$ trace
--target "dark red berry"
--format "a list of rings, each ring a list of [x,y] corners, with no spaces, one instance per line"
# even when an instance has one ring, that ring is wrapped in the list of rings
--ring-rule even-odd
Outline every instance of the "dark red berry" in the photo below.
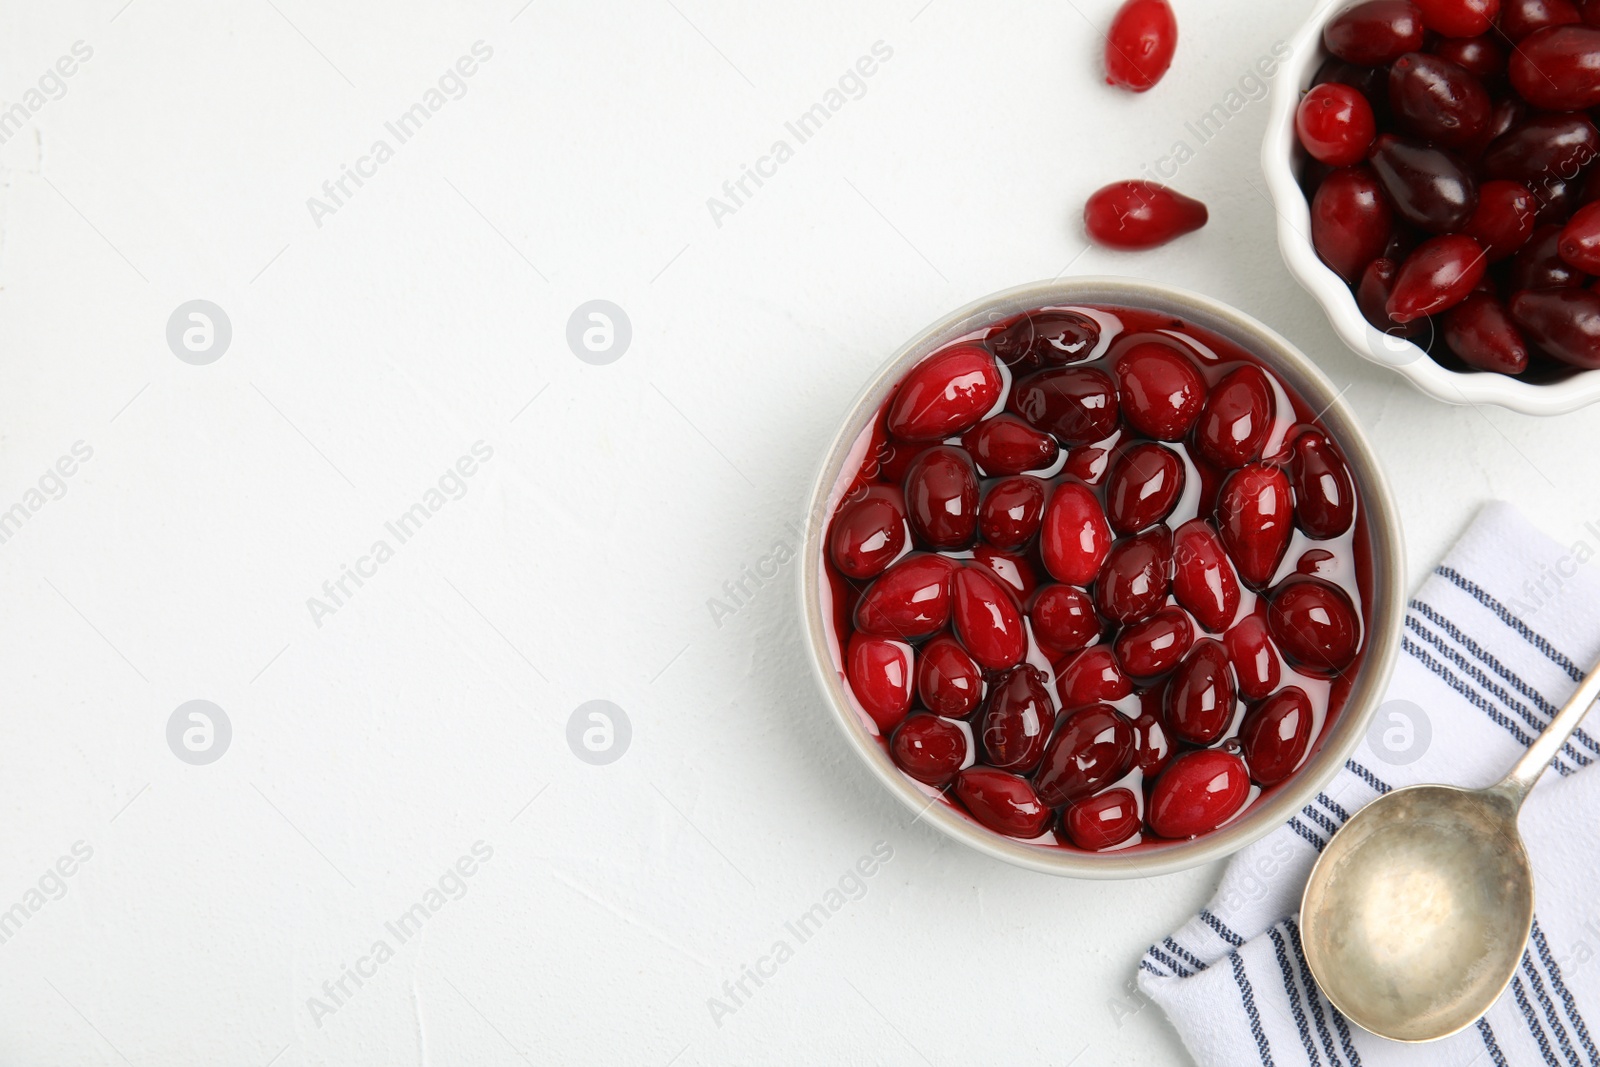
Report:
[[[971,757],[971,745],[967,732],[958,724],[935,715],[919,713],[908,717],[894,733],[890,746],[890,754],[897,766],[917,780],[936,787],[948,785]]]
[[[1074,803],[1065,809],[1062,816],[1063,832],[1072,844],[1087,851],[1098,852],[1126,842],[1141,830],[1142,820],[1138,798],[1130,789],[1117,788]]]
[[[1508,180],[1495,180],[1481,185],[1478,207],[1462,232],[1477,241],[1483,247],[1488,262],[1493,263],[1512,255],[1526,245],[1536,226],[1537,200],[1524,184]]]
[[[1164,603],[1171,586],[1172,564],[1172,533],[1163,525],[1152,530],[1117,541],[1108,554],[1094,589],[1096,608],[1102,616],[1124,624],[1137,622],[1155,613]]]
[[[1526,370],[1529,362],[1529,352],[1526,342],[1505,306],[1491,293],[1474,292],[1444,316],[1443,335],[1449,348],[1470,366],[1482,370],[1514,375]]]
[[[1047,484],[1037,478],[1020,475],[994,482],[983,495],[978,514],[979,531],[985,542],[1000,548],[1019,548],[1031,541],[1041,528],[1048,489]]]
[[[1302,669],[1325,674],[1338,673],[1350,666],[1360,648],[1361,626],[1358,615],[1348,595],[1339,587],[1322,579],[1296,574],[1287,578],[1270,592],[1267,616],[1268,626],[1274,642],[1290,660]]]
[[[1560,234],[1558,242],[1559,255],[1570,265],[1591,275],[1600,275],[1600,199],[1587,204],[1576,212]]]
[[[1217,517],[1218,530],[1241,578],[1250,585],[1261,589],[1270,583],[1287,551],[1293,528],[1293,505],[1288,477],[1280,468],[1253,462],[1234,472],[1223,484],[1218,500]]]
[[[895,563],[869,587],[857,606],[855,620],[856,628],[870,634],[908,640],[930,635],[942,629],[950,619],[952,578],[956,565],[941,555],[913,554]]]
[[[1135,751],[1135,738],[1131,722],[1109,704],[1097,704],[1076,711],[1066,717],[1048,743],[1035,783],[1040,798],[1053,808],[1092,794],[1122,778],[1132,768]]]
[[[1002,413],[979,424],[963,436],[962,444],[987,476],[1013,475],[1049,467],[1057,457],[1058,447],[1054,439],[1014,415]]]
[[[1034,636],[1054,659],[1087,647],[1100,635],[1101,625],[1088,594],[1081,589],[1067,585],[1053,584],[1040,589],[1034,598],[1029,615]]]
[[[905,495],[911,528],[921,547],[936,549],[958,549],[970,546],[977,537],[979,493],[978,474],[970,456],[962,449],[951,446],[938,446],[926,450],[914,461],[906,476]]]
[[[1512,318],[1530,340],[1547,352],[1566,363],[1584,369],[1600,368],[1600,291],[1569,289],[1518,292],[1509,303]]]
[[[1290,473],[1294,491],[1296,524],[1312,540],[1327,540],[1341,535],[1350,529],[1354,519],[1355,497],[1351,476],[1343,459],[1326,434],[1318,430],[1307,430],[1295,439],[1291,447]]]
[[[1425,27],[1449,38],[1475,38],[1487,32],[1492,28],[1500,10],[1500,0],[1413,0],[1421,11]]]
[[[1572,0],[1503,0],[1499,30],[1512,42],[1519,42],[1533,33],[1547,27],[1578,23],[1582,21],[1582,16]]]
[[[1100,327],[1092,318],[1077,312],[1049,309],[1030,312],[990,335],[989,343],[997,356],[1008,365],[1025,370],[1034,369],[1048,365],[1069,365],[1085,361],[1094,354],[1100,337]]]
[[[955,794],[977,821],[989,829],[1007,836],[1030,840],[1043,834],[1049,825],[1052,813],[1043,803],[1027,779],[994,768],[974,767],[960,772],[956,779]]]
[[[1226,632],[1224,640],[1240,694],[1245,700],[1260,700],[1276,689],[1280,681],[1282,664],[1279,655],[1270,638],[1264,612],[1259,610],[1242,619]]]
[[[1125,673],[1133,678],[1155,678],[1175,668],[1193,643],[1194,631],[1188,615],[1180,608],[1169,608],[1157,612],[1146,620],[1126,627],[1115,640],[1114,650]]]
[[[1379,182],[1370,168],[1360,165],[1335,171],[1318,188],[1311,205],[1312,241],[1321,259],[1348,283],[1357,281],[1368,264],[1383,253],[1393,231],[1393,212]]]
[[[1066,711],[1101,702],[1121,700],[1132,692],[1132,685],[1118,664],[1110,646],[1097,644],[1083,650],[1064,663],[1056,665],[1057,689],[1061,707]]]
[[[1205,397],[1205,384],[1193,362],[1182,350],[1167,342],[1145,341],[1132,346],[1117,358],[1115,368],[1119,388],[1122,417],[1138,432],[1161,441],[1179,441],[1184,437],[1198,416]]]
[[[1042,673],[1034,667],[1024,664],[1011,669],[999,679],[989,697],[981,719],[980,744],[987,763],[999,769],[1028,774],[1037,767],[1055,723],[1055,710]]]
[[[1309,747],[1313,723],[1311,703],[1305,692],[1298,687],[1290,686],[1274,694],[1247,714],[1239,731],[1242,753],[1252,779],[1265,787],[1286,779],[1300,765]]]
[[[1197,426],[1195,443],[1200,454],[1207,462],[1224,469],[1237,468],[1259,457],[1262,446],[1271,428],[1275,403],[1272,389],[1264,372],[1258,367],[1245,365],[1225,375],[1205,399]]]
[[[1174,568],[1173,593],[1178,601],[1204,629],[1213,633],[1222,632],[1234,618],[1240,602],[1240,586],[1234,567],[1216,530],[1205,519],[1194,519],[1178,527],[1174,534]]]
[[[922,647],[916,661],[916,681],[917,695],[923,705],[937,715],[953,718],[964,717],[976,709],[984,693],[982,670],[959,643],[950,635],[939,635]]]
[[[1220,739],[1232,724],[1237,706],[1236,691],[1227,653],[1223,643],[1210,639],[1202,639],[1194,644],[1167,685],[1165,695],[1165,721],[1177,740],[1196,745],[1209,745]]]
[[[1368,66],[1380,66],[1422,46],[1425,29],[1421,10],[1407,0],[1368,0],[1343,11],[1324,27],[1323,40],[1329,52],[1347,62]]]
[[[1044,371],[1023,380],[1014,389],[1011,404],[1013,410],[1038,429],[1052,434],[1066,447],[1102,441],[1116,429],[1119,412],[1116,388],[1109,376],[1099,369],[1084,367],[1071,367]]]
[[[903,493],[898,489],[886,486],[873,486],[860,499],[843,508],[834,522],[830,538],[830,557],[835,567],[846,576],[858,580],[870,579],[882,573],[906,547],[907,531]]]
[[[1376,140],[1370,156],[1370,163],[1396,211],[1406,222],[1428,232],[1438,234],[1459,232],[1470,218],[1477,205],[1477,185],[1469,169],[1460,159],[1441,149],[1421,142],[1404,140],[1392,134],[1382,134]]]
[[[1477,77],[1465,69],[1437,56],[1420,53],[1408,53],[1395,60],[1391,68],[1389,80],[1389,98],[1395,119],[1414,135],[1453,148],[1462,149],[1479,142],[1490,125],[1493,107],[1489,94]]]
[[[1106,493],[1107,516],[1112,529],[1120,534],[1135,533],[1165,520],[1179,500],[1185,484],[1185,467],[1177,454],[1162,444],[1142,443],[1128,450],[1116,462],[1108,479]]]
[[[1565,25],[1541,29],[1521,40],[1510,59],[1509,74],[1512,85],[1521,96],[1535,107],[1552,111],[1577,111],[1600,105],[1600,27]]]

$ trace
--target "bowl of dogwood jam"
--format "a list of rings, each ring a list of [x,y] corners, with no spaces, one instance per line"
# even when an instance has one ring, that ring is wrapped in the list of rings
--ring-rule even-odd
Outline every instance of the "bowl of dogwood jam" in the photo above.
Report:
[[[1228,856],[1296,815],[1348,760],[1379,704],[1398,649],[1403,605],[1403,554],[1396,510],[1374,454],[1336,389],[1302,352],[1252,318],[1201,295],[1134,279],[1078,278],[1018,287],[961,309],[908,342],[866,386],[830,449],[813,493],[803,553],[802,602],[812,661],[836,722],[871,772],[925,822],[985,853],[1043,872],[1090,878],[1144,877]]]

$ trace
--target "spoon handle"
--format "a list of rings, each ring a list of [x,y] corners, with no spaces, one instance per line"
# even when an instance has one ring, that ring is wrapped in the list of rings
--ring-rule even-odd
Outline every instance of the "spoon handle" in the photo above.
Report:
[[[1596,665],[1580,683],[1571,697],[1543,732],[1533,742],[1512,770],[1495,789],[1518,807],[1577,727],[1590,707],[1600,695],[1600,665]]]

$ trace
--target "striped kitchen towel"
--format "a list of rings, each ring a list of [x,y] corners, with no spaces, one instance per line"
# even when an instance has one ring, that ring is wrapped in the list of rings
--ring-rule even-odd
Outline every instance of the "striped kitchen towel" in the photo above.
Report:
[[[1311,866],[1330,835],[1369,800],[1398,786],[1425,781],[1484,787],[1502,777],[1600,657],[1600,523],[1571,545],[1559,545],[1529,525],[1511,506],[1497,503],[1486,507],[1407,606],[1401,654],[1387,697],[1364,741],[1339,775],[1287,825],[1233,857],[1209,906],[1173,935],[1152,946],[1139,963],[1139,986],[1167,1014],[1201,1067],[1386,1067],[1394,1065],[1509,1067],[1600,1067],[1600,769],[1600,715],[1591,714],[1527,800],[1520,823],[1536,872],[1536,915],[1531,939],[1513,983],[1484,1019],[1456,1036],[1427,1045],[1405,1045],[1378,1038],[1348,1022],[1318,991],[1306,965],[1297,920],[1299,899]]]

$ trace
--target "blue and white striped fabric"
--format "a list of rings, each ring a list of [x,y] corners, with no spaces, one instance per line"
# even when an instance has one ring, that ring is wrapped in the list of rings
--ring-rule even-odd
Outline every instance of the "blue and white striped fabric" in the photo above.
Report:
[[[1338,777],[1288,825],[1233,858],[1208,909],[1146,953],[1139,965],[1139,987],[1164,1009],[1201,1067],[1372,1067],[1479,1064],[1485,1067],[1600,1067],[1600,770],[1600,716],[1592,713],[1529,798],[1520,824],[1536,869],[1536,916],[1531,942],[1510,988],[1481,1022],[1452,1038],[1426,1045],[1403,1045],[1375,1037],[1347,1021],[1315,988],[1305,961],[1296,916],[1305,878],[1326,840],[1355,811],[1390,788],[1426,780],[1481,787],[1502,777],[1600,656],[1600,527],[1569,547],[1555,544],[1504,503],[1485,508],[1408,606],[1403,647],[1388,696],[1366,740]]]

